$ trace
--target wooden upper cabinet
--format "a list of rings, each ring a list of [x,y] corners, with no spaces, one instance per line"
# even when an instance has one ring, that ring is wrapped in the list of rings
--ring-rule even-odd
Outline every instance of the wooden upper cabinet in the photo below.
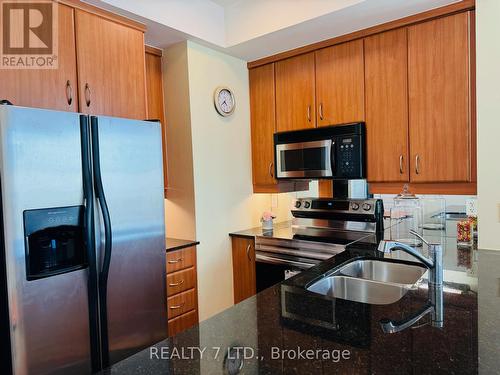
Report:
[[[316,127],[315,106],[315,64],[314,53],[312,52],[283,60],[275,63],[276,89],[276,128],[278,132],[285,131],[312,128]]]
[[[471,180],[471,159],[470,80],[469,71],[470,67],[469,54],[469,11],[408,27],[408,55],[410,155],[410,174],[412,182],[465,182]]]
[[[145,61],[146,73],[146,88],[147,110],[147,118],[150,119],[160,120],[162,128],[163,161],[164,167],[164,181],[165,195],[167,190],[168,184],[166,141],[166,124],[164,110],[164,95],[163,86],[162,63],[162,51],[150,47],[146,47]]]
[[[348,42],[315,51],[316,57],[316,95],[317,117],[318,126],[323,126],[360,121],[364,121],[364,76],[363,53],[363,39]]]
[[[249,70],[250,99],[251,125],[252,151],[252,162],[253,182],[254,186],[259,185],[273,185],[277,183],[274,177],[274,150],[273,135],[275,131],[275,95],[274,72],[274,64],[269,64]]]
[[[58,61],[58,69],[0,69],[0,99],[7,99],[15,105],[67,111],[78,111],[77,80],[74,23],[74,12],[72,8],[58,4],[58,49],[56,53]]]
[[[367,179],[372,182],[388,182],[409,181],[408,142],[408,95],[407,72],[407,28],[402,28],[367,37],[364,41],[365,67],[365,89],[367,140]]]
[[[144,33],[140,30],[135,29],[93,14],[76,9],[76,41],[78,65],[79,88],[80,110],[85,113],[139,119],[146,119],[145,65],[144,58],[145,53],[144,40]]]
[[[232,248],[233,270],[234,302],[235,304],[256,294],[255,256],[255,252],[254,239],[250,238],[236,237],[232,237]]]

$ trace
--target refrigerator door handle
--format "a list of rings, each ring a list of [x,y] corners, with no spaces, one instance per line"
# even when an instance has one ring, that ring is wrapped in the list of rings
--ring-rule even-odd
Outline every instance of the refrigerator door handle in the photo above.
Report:
[[[80,127],[81,141],[83,189],[84,195],[84,240],[87,254],[88,270],[88,281],[87,285],[88,291],[89,323],[92,373],[101,370],[101,352],[99,338],[99,322],[98,290],[97,279],[98,275],[97,270],[95,246],[94,221],[93,211],[94,211],[93,199],[92,177],[90,161],[90,130],[88,122],[88,116],[84,115],[80,115]]]
[[[102,182],[100,162],[99,145],[98,118],[91,115],[92,148],[94,180],[94,186],[95,192],[102,214],[104,226],[104,254],[102,267],[99,275],[100,313],[101,332],[102,362],[104,369],[110,365],[109,350],[109,340],[107,318],[107,287],[110,264],[112,248],[112,241],[111,222]]]

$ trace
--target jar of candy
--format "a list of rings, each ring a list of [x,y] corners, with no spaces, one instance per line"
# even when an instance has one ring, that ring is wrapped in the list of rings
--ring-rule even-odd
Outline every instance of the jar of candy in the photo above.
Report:
[[[472,224],[470,220],[462,220],[457,223],[457,241],[458,245],[465,246],[470,246],[472,242]]]

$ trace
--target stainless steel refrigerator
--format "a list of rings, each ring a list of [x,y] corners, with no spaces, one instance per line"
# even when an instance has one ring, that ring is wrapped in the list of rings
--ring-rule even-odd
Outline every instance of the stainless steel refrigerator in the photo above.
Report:
[[[165,243],[161,131],[159,123],[0,105],[1,250],[0,254],[1,314],[2,364],[16,374],[70,373],[74,374],[95,372],[163,339],[167,331],[165,281]]]

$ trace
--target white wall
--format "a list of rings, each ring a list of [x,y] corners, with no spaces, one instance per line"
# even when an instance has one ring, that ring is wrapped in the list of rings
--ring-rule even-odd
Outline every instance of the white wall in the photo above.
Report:
[[[500,0],[476,0],[476,5],[477,83],[478,172],[478,187],[479,247],[483,249],[491,249],[500,250],[500,166],[499,162],[500,158],[500,124],[498,111],[500,107],[500,44],[497,39],[500,34]]]
[[[201,242],[198,248],[198,287],[200,320],[205,319],[233,305],[232,261],[231,244],[228,233],[260,225],[259,219],[263,211],[271,209],[273,195],[269,194],[252,194],[250,120],[248,77],[246,62],[191,42],[185,42],[166,49],[164,61],[164,78],[167,126],[167,144],[169,148],[169,185],[178,192],[172,195],[170,188],[166,203],[167,235],[180,238],[186,232],[186,217],[195,220],[195,238]],[[220,85],[228,86],[233,90],[236,100],[236,110],[232,116],[224,118],[216,114],[213,103],[213,91]],[[277,222],[290,219],[290,203],[295,194],[275,194],[277,206],[271,210],[277,214]],[[182,63],[188,69],[189,97],[185,97],[185,78]],[[192,152],[192,164],[183,161],[180,155]],[[312,184],[314,189],[300,195],[317,195],[317,184]],[[186,136],[191,136],[191,146],[187,147]],[[194,195],[189,203],[191,186],[193,186]],[[181,177],[181,183],[175,180]],[[177,152],[173,147],[184,152]]]

